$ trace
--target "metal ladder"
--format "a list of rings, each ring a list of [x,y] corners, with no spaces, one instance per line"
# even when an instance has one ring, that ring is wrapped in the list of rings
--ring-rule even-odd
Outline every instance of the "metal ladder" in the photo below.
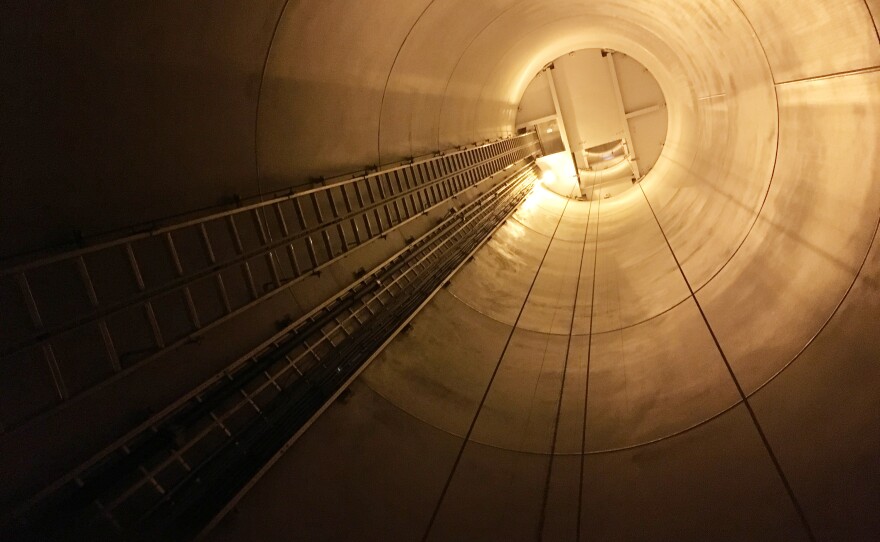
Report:
[[[340,181],[256,203],[12,266],[0,271],[0,434],[16,427],[66,401],[192,341],[201,334],[246,311],[339,259],[351,250],[383,235],[504,168],[539,152],[537,137],[532,133]]]
[[[261,466],[280,450],[260,448],[274,441],[282,448],[298,426],[331,397],[416,309],[450,276],[530,192],[538,174],[530,163],[411,243],[407,247],[330,300],[267,341],[127,437],[120,444],[75,471],[27,516],[32,520],[45,515],[62,525],[74,523],[90,536],[115,536],[142,528],[165,534],[183,529],[187,536],[193,534],[186,525],[194,517],[202,518],[199,529],[228,501],[237,495]],[[256,450],[250,459],[242,460],[238,451],[246,442]],[[232,477],[239,468],[238,484],[217,481]],[[265,433],[267,424],[282,427],[278,433]]]

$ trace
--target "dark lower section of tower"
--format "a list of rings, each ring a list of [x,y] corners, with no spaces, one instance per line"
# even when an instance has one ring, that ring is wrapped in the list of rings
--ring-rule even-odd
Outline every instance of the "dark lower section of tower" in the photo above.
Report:
[[[70,401],[91,397],[106,401],[107,390],[123,386],[142,386],[138,372],[204,338],[214,328],[228,328],[228,323],[268,309],[273,297],[325,273],[336,273],[343,287],[299,315],[281,314],[278,332],[215,374],[201,374],[201,383],[57,481],[18,511],[8,528],[11,537],[26,539],[92,539],[101,538],[190,539],[212,524],[257,479],[377,355],[530,194],[539,173],[533,159],[540,151],[536,136],[532,134],[442,154],[397,167],[322,184],[316,188],[164,226],[30,262],[5,275],[6,282],[19,286],[18,304],[7,307],[7,313],[22,320],[30,316],[39,330],[10,347],[9,355],[24,353],[43,357],[59,399]],[[87,291],[90,301],[66,325],[46,326],[37,297],[51,283]],[[59,356],[85,358],[95,351],[104,355],[99,359],[114,370],[90,387],[74,388],[79,379],[58,363]],[[124,313],[142,312],[141,334],[152,335],[152,343],[136,361],[123,353],[138,329],[113,326]],[[110,307],[100,303],[125,274],[141,287]],[[164,282],[145,271],[162,260],[177,273]],[[93,341],[79,341],[77,350],[55,351],[65,336],[91,337]],[[252,294],[244,303],[236,303],[232,292],[244,289]],[[111,424],[120,416],[111,411],[96,423]],[[165,253],[148,252],[157,239],[164,243]],[[346,284],[344,270],[372,261],[374,266],[351,270]],[[211,287],[209,297],[198,294],[206,283]],[[259,233],[255,239],[244,234],[251,226]],[[178,306],[162,303],[170,297],[182,301]],[[206,266],[182,265],[200,259]],[[210,309],[218,304],[226,309],[218,314]],[[108,267],[113,260],[122,265],[118,270]],[[39,413],[19,423],[41,419]],[[21,410],[36,409],[22,401]],[[111,272],[116,280],[100,281]]]

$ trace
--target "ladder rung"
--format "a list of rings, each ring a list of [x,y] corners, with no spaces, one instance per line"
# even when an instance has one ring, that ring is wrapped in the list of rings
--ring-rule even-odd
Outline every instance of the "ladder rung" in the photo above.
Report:
[[[196,309],[190,288],[187,286],[182,289],[182,290],[189,315],[191,322],[196,329],[201,329],[201,324],[200,319]]]
[[[173,238],[172,234],[173,233],[169,232],[165,234],[166,245],[169,251],[176,272],[178,277],[182,277],[184,273],[183,269]]]
[[[241,264],[241,268],[245,279],[249,289],[249,291],[253,299],[257,299],[259,297],[258,293],[251,269],[249,263],[245,261]]]
[[[192,469],[188,462],[185,459],[174,447],[170,448],[170,452],[172,455],[187,472],[191,471]]]
[[[386,190],[386,186],[384,182],[387,178],[386,174],[376,178],[376,183],[378,187],[381,200],[385,200],[392,194]]]
[[[274,204],[274,208],[278,222],[282,232],[282,234],[286,239],[290,234],[281,206],[281,202]]]
[[[232,313],[232,309],[228,295],[221,273],[217,273],[215,276],[218,292],[220,296],[226,314]]]
[[[138,470],[147,478],[153,488],[161,495],[165,495],[166,491],[156,480],[152,473],[148,472],[146,468],[141,465]]]
[[[234,215],[228,215],[227,219],[227,223],[230,231],[235,248],[236,252],[240,255],[243,251],[243,246],[242,242],[237,225],[235,220]]]
[[[366,229],[367,239],[371,239],[375,236],[369,219],[369,215],[366,213],[361,215]]]
[[[317,221],[318,224],[324,224],[324,218],[318,201],[316,192],[312,192],[310,195],[310,198]]]
[[[300,197],[293,200],[295,212],[296,213],[300,228],[304,231],[308,228],[307,223],[301,204]]]
[[[92,306],[97,307],[99,303],[96,292],[87,267],[84,257],[82,255],[76,259],[76,263],[80,276],[82,282],[86,290],[87,296]]]
[[[344,185],[341,187],[341,191],[343,198],[343,202],[347,213],[352,213],[353,211],[352,205],[348,191],[348,185]]]
[[[361,188],[363,181],[359,181],[354,184],[356,199],[357,199],[359,208],[361,209],[365,206],[365,202]]]
[[[365,184],[367,192],[367,196],[371,204],[375,204],[376,200],[372,183],[369,179],[365,180]]]
[[[60,400],[65,400],[69,397],[67,389],[62,376],[61,371],[54,353],[52,346],[47,342],[42,345],[41,348],[46,362],[49,368],[57,394]]]
[[[298,277],[303,274],[297,258],[293,244],[287,244],[287,251],[295,276]]]
[[[212,410],[208,413],[213,420],[215,425],[217,425],[227,436],[231,438],[233,433],[229,430],[226,426],[217,416]]]
[[[131,271],[135,278],[136,284],[139,291],[145,291],[145,283],[142,275],[131,243],[126,243],[125,248]]]
[[[272,385],[278,390],[276,391],[281,391],[282,389],[278,384],[275,378],[272,377],[268,372],[268,371],[263,370],[263,374]]]
[[[261,209],[258,208],[253,210],[254,219],[255,219],[260,240],[263,245],[267,244],[269,241],[269,236],[268,231],[261,214]]]
[[[335,255],[332,246],[331,240],[328,229],[324,229],[321,233],[324,246],[328,259],[333,259]]]
[[[332,188],[325,191],[328,201],[334,218],[339,218],[340,214],[334,197],[332,192],[337,188]]]
[[[159,349],[166,347],[157,318],[156,314],[151,302],[147,300],[144,304],[145,311],[152,330],[154,341]]]
[[[342,252],[346,252],[349,248],[349,243],[342,221],[337,224],[337,229],[338,235],[340,239]]]
[[[116,350],[107,324],[105,320],[100,320],[99,327],[105,347],[106,352],[114,372],[120,372],[121,368],[120,361]]]
[[[216,264],[216,259],[215,254],[204,222],[199,224],[199,229],[203,245],[209,260],[211,264]]]
[[[240,393],[250,405],[254,408],[257,413],[262,414],[262,412],[258,405],[254,402],[252,398],[245,390],[240,388],[239,391]]]
[[[16,277],[30,317],[35,328],[39,329],[43,328],[43,322],[27,278],[24,273],[20,273]]]
[[[355,245],[359,245],[363,242],[361,236],[359,228],[355,219],[353,217],[350,221],[351,226],[354,233],[355,239]]]
[[[380,212],[378,207],[373,209],[373,213],[377,226],[377,233],[381,233],[385,231],[385,227],[382,222]]]

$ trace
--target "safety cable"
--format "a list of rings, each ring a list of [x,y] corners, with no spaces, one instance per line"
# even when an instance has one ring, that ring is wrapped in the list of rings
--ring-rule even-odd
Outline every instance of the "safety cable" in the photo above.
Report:
[[[538,540],[544,540],[544,529],[555,455],[556,453],[558,433],[562,407],[562,403],[568,369],[568,365],[574,332],[574,327],[577,315],[577,305],[580,292],[580,286],[592,212],[593,200],[591,199],[589,203],[587,220],[584,229],[584,234],[579,262],[571,317],[567,341],[558,401],[557,406],[547,474],[545,482],[542,507],[537,530]],[[591,194],[595,193],[596,180],[594,176]],[[591,282],[595,283],[595,268]],[[591,308],[594,303],[591,298]],[[592,340],[590,335],[587,340]]]
[[[567,199],[539,264],[509,334],[496,363],[468,429],[463,439],[449,474],[435,506],[422,538],[423,542],[427,540],[439,514],[440,509],[445,499],[455,473],[460,463],[477,421],[511,342],[537,280],[548,254],[554,238],[558,230],[565,212],[571,199]]]
[[[576,540],[580,541],[582,529],[581,524],[583,513],[583,493],[587,435],[587,423],[591,354],[593,327],[595,315],[595,298],[598,255],[601,197],[597,202],[596,224],[596,237],[594,245],[593,277],[591,287],[591,300],[590,319],[588,331],[588,339],[584,391],[583,421],[582,430],[581,449],[579,469],[578,501],[576,528]],[[595,197],[595,178],[591,195]]]
[[[714,343],[749,415],[786,491],[810,540],[815,542],[816,538],[803,510],[761,425],[749,401],[747,395],[741,385],[700,303],[695,294],[691,284],[684,272],[680,262],[674,251],[668,238],[641,184],[638,185],[681,275]]]

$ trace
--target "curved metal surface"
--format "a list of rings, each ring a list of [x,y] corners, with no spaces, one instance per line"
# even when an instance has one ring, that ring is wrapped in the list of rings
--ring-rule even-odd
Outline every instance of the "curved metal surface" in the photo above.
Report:
[[[748,0],[515,0],[369,3],[335,0],[293,2],[281,13],[281,2],[264,2],[239,26],[240,6],[216,7],[224,23],[213,28],[209,14],[188,13],[193,32],[162,40],[175,29],[171,8],[157,10],[158,34],[138,40],[137,12],[118,13],[117,54],[98,55],[94,70],[120,65],[132,79],[107,81],[95,72],[74,76],[58,68],[65,39],[79,44],[61,59],[75,62],[104,47],[63,35],[49,45],[7,24],[3,35],[41,52],[33,62],[61,83],[27,80],[23,91],[3,110],[18,151],[2,173],[22,185],[4,199],[4,227],[25,232],[3,243],[3,255],[39,248],[79,225],[88,234],[215,203],[218,191],[254,193],[258,187],[252,153],[259,153],[259,185],[268,190],[513,133],[518,101],[532,77],[550,60],[577,48],[604,47],[624,52],[653,72],[667,100],[669,125],[665,151],[637,189],[593,207],[540,189],[488,243],[359,379],[347,404],[335,404],[239,505],[240,512],[211,534],[213,540],[286,539],[292,532],[304,539],[680,539],[873,539],[880,535],[880,474],[877,470],[880,367],[877,226],[880,215],[880,45],[877,0],[778,1]],[[93,102],[52,122],[58,131],[24,128],[47,119],[33,108],[55,101],[54,89],[99,87]],[[45,222],[27,216],[41,190],[65,191],[75,179],[81,192],[72,205],[51,204],[36,215],[57,214]],[[151,110],[151,121],[103,116],[105,103]],[[155,76],[155,94],[118,98],[147,72]],[[96,151],[104,133],[122,134],[118,156]],[[138,188],[107,186],[126,163]],[[235,39],[208,52],[200,47],[232,26]],[[88,136],[72,150],[56,143],[57,132]],[[179,94],[164,94],[183,70],[190,84]],[[103,18],[73,8],[67,18],[86,23]],[[38,13],[50,28],[62,28],[65,18]],[[144,51],[165,53],[147,69]],[[114,211],[98,216],[90,210],[106,201]],[[192,105],[199,92],[210,97],[204,109]],[[171,153],[153,132],[169,133]],[[256,82],[268,53],[262,85]]]
[[[796,431],[805,418],[831,420],[818,411],[840,409],[820,388],[798,387],[811,376],[794,376],[819,342],[833,349],[833,327],[873,239],[880,210],[874,122],[880,98],[875,69],[880,46],[866,30],[871,16],[859,1],[840,6],[817,4],[790,17],[794,4],[695,2],[671,11],[694,16],[675,20],[676,32],[661,28],[670,12],[655,4],[619,11],[616,2],[529,2],[504,11],[476,40],[454,73],[450,93],[479,88],[478,99],[449,101],[445,132],[450,135],[475,120],[478,137],[506,118],[505,100],[512,102],[541,59],[602,37],[655,71],[669,102],[670,136],[662,156],[641,187],[606,202],[588,224],[588,202],[566,202],[546,189],[537,191],[414,323],[415,331],[391,345],[364,375],[358,393],[377,396],[436,430],[460,438],[474,427],[438,504],[428,538],[439,540],[481,534],[488,538],[534,539],[539,528],[548,539],[584,537],[639,539],[644,531],[687,540],[727,532],[730,537],[810,539],[877,532],[869,508],[878,503],[877,482],[853,481],[840,470],[865,463],[879,446],[865,444],[857,433],[878,420],[869,386],[847,380],[849,403],[858,402],[857,413],[830,437],[812,437]],[[266,496],[242,503],[249,511],[214,537],[230,540]],[[805,471],[813,441],[825,447],[815,453],[838,477]],[[769,405],[786,400],[771,389],[796,386],[800,411]],[[832,365],[860,367],[869,383],[878,375],[857,356],[843,354]],[[629,529],[625,511],[646,505],[659,512],[640,517],[642,530]],[[693,497],[678,494],[685,486],[709,505],[701,512],[684,512]],[[336,415],[370,425],[356,409],[340,406]],[[603,233],[578,270],[578,250],[594,243],[597,224]],[[877,319],[877,307],[863,306],[848,318]],[[736,379],[736,386],[705,323],[710,323]],[[820,486],[846,506],[823,507]],[[329,473],[321,478],[331,494],[342,479]],[[576,456],[586,451],[581,491]],[[479,399],[496,363],[498,367],[484,402]],[[704,481],[700,490],[678,479],[683,475]],[[512,336],[511,347],[498,359],[504,335]],[[329,524],[318,524],[308,533],[333,533]],[[858,280],[877,283],[869,265]],[[754,490],[766,496],[760,507],[751,504]],[[689,286],[696,291],[706,322],[690,296]],[[523,29],[522,37],[501,37],[510,28]],[[438,466],[452,460],[447,452],[437,452]],[[836,54],[808,55],[815,46]],[[595,299],[583,294],[594,280]],[[622,30],[622,20],[642,31]],[[826,16],[827,33],[815,26]],[[805,39],[811,44],[789,55]],[[381,488],[368,493],[381,500]]]

